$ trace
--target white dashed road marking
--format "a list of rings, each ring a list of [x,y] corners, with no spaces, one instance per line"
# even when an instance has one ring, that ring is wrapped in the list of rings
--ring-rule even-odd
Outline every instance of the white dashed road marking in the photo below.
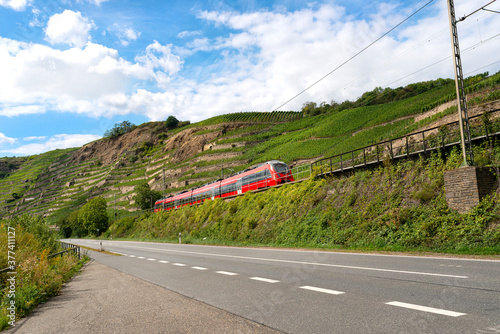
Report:
[[[322,288],[310,286],[301,286],[300,288],[302,289],[319,292],[335,295],[344,294],[344,292],[338,291]]]
[[[136,257],[139,259],[145,259],[145,257]]]
[[[180,266],[181,267],[186,266],[186,264],[180,263],[173,263],[174,266]]]
[[[266,278],[256,277],[252,277],[249,279],[253,280],[265,282],[270,283],[277,283],[281,281],[277,280],[269,279]]]
[[[254,257],[220,254],[200,252],[173,250],[169,249],[169,250],[147,247],[137,246],[127,246],[130,248],[158,251],[169,253],[178,253],[199,255],[223,258],[228,258],[248,260],[273,262],[284,263],[301,264],[314,266],[318,266],[349,269],[392,273],[416,275],[420,275],[440,277],[445,277],[467,279],[467,276],[445,274],[437,273],[421,272],[401,270],[380,268],[353,266],[325,263],[288,260]]]
[[[165,263],[169,263],[169,261],[160,260],[159,262],[162,263],[167,264]]]
[[[230,276],[239,275],[236,273],[228,272],[224,271],[216,271],[216,273]]]
[[[191,269],[200,270],[207,270],[207,268],[195,266],[190,268],[193,268]]]
[[[151,261],[155,261],[157,260],[153,258],[149,258],[146,260]]]
[[[417,305],[394,301],[395,302],[389,302],[385,304],[389,305],[396,306],[415,310],[432,313],[444,315],[453,317],[457,317],[462,316],[467,314],[465,313],[461,313],[447,310]]]

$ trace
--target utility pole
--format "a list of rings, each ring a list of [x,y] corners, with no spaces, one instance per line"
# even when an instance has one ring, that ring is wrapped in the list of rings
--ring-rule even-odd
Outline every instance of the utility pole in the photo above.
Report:
[[[463,76],[460,52],[458,34],[453,0],[447,0],[448,6],[450,26],[450,32],[453,55],[455,78],[458,107],[458,114],[460,130],[461,141],[463,160],[462,166],[468,166],[473,165],[474,161],[473,153],[471,144],[470,131],[467,109],[467,103],[465,93]]]

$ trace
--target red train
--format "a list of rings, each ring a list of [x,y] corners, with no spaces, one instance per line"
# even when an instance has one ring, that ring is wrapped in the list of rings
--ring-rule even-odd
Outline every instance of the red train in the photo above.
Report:
[[[255,190],[294,181],[290,168],[284,162],[273,160],[245,170],[225,179],[220,179],[197,188],[185,191],[173,196],[162,199],[155,202],[154,211],[170,210],[175,208],[179,208],[185,205],[189,205],[201,203],[207,199],[223,198],[244,193],[250,190]]]

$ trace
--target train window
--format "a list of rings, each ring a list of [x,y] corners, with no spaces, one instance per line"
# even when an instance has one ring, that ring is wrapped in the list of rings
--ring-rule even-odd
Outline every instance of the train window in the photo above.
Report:
[[[256,180],[259,181],[260,181],[266,178],[265,171],[261,171],[261,172],[256,173]]]
[[[273,165],[274,169],[277,173],[284,174],[288,173],[288,166],[285,164],[275,164]]]

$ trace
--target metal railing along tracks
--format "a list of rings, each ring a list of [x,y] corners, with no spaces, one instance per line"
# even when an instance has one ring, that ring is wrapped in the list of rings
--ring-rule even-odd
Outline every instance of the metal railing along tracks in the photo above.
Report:
[[[416,157],[422,155],[426,155],[439,150],[447,150],[460,144],[459,122],[455,121],[444,125],[409,134],[398,138],[388,140],[332,156],[320,159],[311,164],[312,177],[317,177],[346,172],[361,168],[378,165],[384,161]],[[500,135],[500,130],[497,123],[492,123],[488,127],[480,118],[482,114],[469,118],[471,129],[471,141],[476,142],[486,140]],[[490,115],[500,116],[500,108],[490,112]],[[497,131],[492,131],[495,126]]]

